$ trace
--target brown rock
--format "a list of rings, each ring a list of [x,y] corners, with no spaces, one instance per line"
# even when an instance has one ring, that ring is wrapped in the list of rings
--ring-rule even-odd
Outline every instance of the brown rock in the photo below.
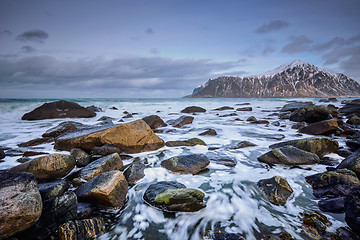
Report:
[[[181,116],[181,117],[175,120],[172,120],[168,122],[168,123],[174,127],[179,128],[185,125],[190,124],[193,122],[194,117],[190,116]]]
[[[42,138],[39,138],[35,139],[22,143],[18,144],[19,147],[27,147],[40,145],[40,144],[52,142],[54,139],[50,137],[46,137]]]
[[[149,125],[151,129],[156,129],[160,127],[164,127],[168,125],[158,116],[156,115],[149,115],[151,116],[144,117],[143,120]]]
[[[217,134],[217,133],[214,129],[210,129],[206,131],[199,134],[201,136],[207,135],[212,136],[218,135]]]
[[[334,132],[338,128],[338,124],[337,119],[332,119],[330,120],[326,120],[314,123],[312,123],[307,126],[303,128],[299,129],[299,132],[313,135],[319,135],[326,134]]]
[[[58,231],[58,236],[59,240],[85,240],[96,239],[96,237],[100,234],[104,233],[105,229],[105,226],[103,221],[99,218],[91,218],[93,219],[89,219],[70,221],[65,223],[59,226]]]
[[[270,202],[276,205],[285,205],[289,196],[292,194],[293,190],[289,184],[284,177],[280,176],[275,176],[269,179],[264,179],[260,180],[257,184],[261,192],[268,198]]]

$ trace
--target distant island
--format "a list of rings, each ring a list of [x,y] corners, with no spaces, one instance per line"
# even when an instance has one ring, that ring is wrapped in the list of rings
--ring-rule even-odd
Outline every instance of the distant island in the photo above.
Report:
[[[192,94],[187,96],[189,98],[294,98],[302,98],[307,97],[311,98],[330,97],[360,97],[360,84],[356,81],[340,73],[335,74],[321,69],[309,63],[304,62],[297,60],[290,63],[282,65],[275,69],[260,75],[243,77],[235,76],[222,76],[215,79],[211,79],[204,84],[195,88]]]

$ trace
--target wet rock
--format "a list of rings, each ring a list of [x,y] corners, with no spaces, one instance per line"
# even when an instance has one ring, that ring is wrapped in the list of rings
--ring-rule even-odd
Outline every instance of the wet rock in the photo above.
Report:
[[[278,234],[274,235],[273,233],[273,235],[269,235],[264,238],[267,240],[295,240],[292,236],[291,234],[285,232]]]
[[[326,216],[316,211],[309,213],[302,213],[303,219],[303,227],[302,227],[304,231],[310,238],[315,239],[322,239],[322,235],[326,233],[326,228],[331,225],[330,221],[328,220]]]
[[[93,112],[103,112],[103,110],[99,107],[92,105],[85,108]]]
[[[269,134],[265,137],[269,139],[280,140],[284,139],[286,136],[283,134]]]
[[[185,125],[190,124],[193,122],[194,117],[190,116],[181,116],[181,117],[175,120],[172,120],[168,121],[168,124],[174,127],[179,128]]]
[[[292,194],[293,190],[284,177],[280,176],[275,176],[269,179],[264,179],[260,180],[257,184],[261,192],[268,198],[270,202],[276,205],[285,205],[290,195]]]
[[[273,126],[277,126],[277,127],[281,125],[279,121],[275,121],[271,123]]]
[[[22,120],[39,120],[43,119],[64,118],[90,118],[96,116],[96,113],[85,108],[76,103],[61,100],[55,102],[45,103],[39,107],[34,109],[34,110],[23,115]]]
[[[118,108],[114,106],[108,109],[114,110],[118,110]]]
[[[337,213],[344,212],[344,209],[345,197],[338,197],[334,198],[326,199],[321,199],[318,203],[319,208],[321,211],[328,212],[332,212]]]
[[[248,117],[246,121],[253,122],[253,121],[257,121],[256,117],[252,116],[249,117],[249,119]]]
[[[123,167],[123,163],[118,153],[113,153],[113,154],[100,158],[92,162],[85,167],[81,169],[79,175],[78,173],[78,177],[73,179],[73,184],[77,186],[78,186],[91,179],[105,172],[111,171],[114,170],[119,170]]]
[[[6,158],[4,157],[6,156],[4,151],[2,150],[4,149],[0,149],[0,159]]]
[[[203,132],[198,135],[203,136],[207,135],[209,136],[213,136],[217,135],[217,133],[214,129],[210,129],[208,130]]]
[[[257,145],[248,141],[232,141],[231,144],[225,146],[225,148],[232,149],[237,149],[249,147],[257,146]]]
[[[128,114],[122,117],[123,118],[132,118],[134,116],[132,114]]]
[[[189,155],[182,155],[170,158],[161,162],[161,166],[173,172],[181,173],[186,174],[196,174],[207,167],[208,166],[210,162],[208,158],[205,155],[201,154],[191,154]]]
[[[32,159],[29,157],[22,157],[16,160],[16,161],[20,163],[24,163],[29,161]]]
[[[307,151],[318,155],[321,159],[324,155],[335,152],[338,150],[339,146],[338,142],[332,139],[328,138],[306,138],[304,139],[294,140],[283,142],[282,142],[268,146],[271,148],[279,148],[284,146],[288,146],[288,145],[296,147],[302,150]]]
[[[212,110],[217,111],[232,110],[234,110],[234,108],[232,107],[226,106],[222,106],[224,107],[217,108]]]
[[[338,165],[337,169],[348,169],[353,171],[359,178],[360,176],[360,150],[358,150],[356,151],[346,158]]]
[[[353,114],[360,115],[360,101],[359,99],[355,99],[350,102],[347,102],[343,107],[339,109],[339,112],[349,116],[350,115],[355,115]]]
[[[159,116],[155,115],[152,115],[145,117],[141,120],[143,120],[149,125],[151,129],[156,129],[162,127],[166,127],[167,125]]]
[[[328,99],[320,99],[319,102],[327,103],[330,102]]]
[[[75,159],[70,156],[63,154],[50,154],[41,157],[35,158],[29,161],[16,166],[10,169],[9,171],[14,172],[29,172],[35,175],[36,179],[54,179],[63,177],[67,175],[75,166]]]
[[[121,208],[126,201],[126,197],[128,190],[128,184],[123,174],[117,170],[106,172],[93,178],[79,187],[75,192],[79,199],[91,202],[98,205],[109,207]]]
[[[360,148],[360,137],[356,137],[358,138],[351,139],[346,141],[346,145],[350,148],[351,151],[355,151]]]
[[[22,143],[18,144],[19,147],[28,147],[40,145],[46,143],[48,143],[54,141],[54,139],[49,137],[44,137],[46,138],[39,138],[35,139]]]
[[[309,106],[305,108],[301,108],[296,110],[291,114],[290,119],[291,121],[300,122],[304,121],[308,123],[312,123],[330,119],[334,117],[337,117],[337,112],[332,111],[327,108],[327,107],[323,106],[319,106],[313,105],[315,106]]]
[[[241,108],[237,108],[236,111],[252,111],[252,107],[243,107]]]
[[[206,109],[202,108],[203,107],[194,106],[191,106],[187,107],[180,112],[183,113],[199,113],[206,112]]]
[[[252,105],[250,103],[246,102],[247,103],[242,103],[236,104],[234,105],[239,106]]]
[[[173,212],[171,211],[192,212],[198,211],[206,206],[203,202],[204,193],[196,189],[186,188],[186,186],[180,183],[176,182],[160,182],[153,184],[151,184],[145,192],[143,198],[147,203],[163,210]]]
[[[121,153],[121,152],[120,148],[116,147],[112,145],[105,145],[98,147],[94,147],[93,151],[91,152],[95,155],[97,155],[106,156],[115,153]]]
[[[296,165],[311,164],[315,164],[320,162],[320,158],[315,154],[302,150],[290,145],[291,146],[286,146],[278,148],[276,148],[258,157],[258,161],[266,163],[271,165],[274,164]]]
[[[206,143],[202,140],[198,138],[193,138],[186,140],[170,141],[166,142],[166,144],[165,145],[169,147],[184,146],[191,146],[202,145],[206,146]]]
[[[215,240],[245,240],[245,239],[241,234],[235,233],[226,233],[218,232],[220,233],[216,233],[208,234],[206,239],[205,237],[204,239]]]
[[[251,121],[251,123],[256,124],[269,124],[270,122],[266,120],[258,120],[256,121]]]
[[[89,219],[70,221],[65,223],[58,227],[58,239],[61,240],[78,240],[93,239],[97,239],[97,237],[105,232],[105,226],[103,221],[99,218],[91,218],[93,219]]]
[[[137,120],[112,127],[103,129],[93,129],[81,131],[76,131],[71,134],[65,134],[58,138],[56,140],[54,148],[58,150],[70,150],[73,148],[79,148],[90,151],[94,149],[94,147],[110,144],[118,148],[122,151],[128,153],[135,153],[155,150],[164,146],[164,141],[157,136],[143,120]]]
[[[359,235],[360,233],[360,187],[356,187],[358,188],[353,189],[351,193],[346,197],[345,202],[345,220],[350,227],[351,227],[353,231],[358,233]]]
[[[299,129],[307,127],[309,125],[305,122],[300,122],[293,124],[291,128],[294,129]]]
[[[0,172],[0,217],[1,221],[0,228],[0,240],[11,236],[29,227],[39,219],[42,211],[42,202],[36,179],[32,174],[26,173],[18,173]]]
[[[348,157],[353,153],[347,149],[339,149],[336,153],[340,156],[346,158]]]
[[[43,152],[28,151],[27,151],[23,153],[23,157],[27,157],[41,155],[45,155],[49,153]]]
[[[71,121],[65,121],[67,122],[63,122],[56,126],[47,130],[43,135],[42,133],[42,137],[47,138],[47,137],[54,138],[55,138],[67,132],[76,130],[85,126],[83,124]]]
[[[129,185],[130,186],[134,186],[138,180],[142,179],[145,176],[144,171],[146,167],[143,163],[138,162],[134,162],[124,171],[124,175]]]
[[[345,122],[352,125],[360,125],[360,117],[356,116],[358,115],[354,115]]]
[[[103,116],[96,121],[113,121],[117,119],[107,116]]]
[[[290,102],[292,103],[285,104],[280,111],[282,112],[286,112],[290,111],[292,112],[300,108],[304,108],[315,105],[311,102]]]
[[[332,119],[330,120],[326,120],[314,123],[309,124],[307,127],[301,128],[300,127],[299,132],[314,135],[320,135],[332,133],[336,130],[338,129],[338,124],[337,119]]]
[[[51,182],[41,183],[38,185],[41,196],[43,201],[54,197],[59,197],[61,196],[68,190],[69,186],[69,185],[66,180],[60,179],[61,180],[56,180]]]
[[[84,219],[90,217],[92,214],[96,209],[96,207],[90,203],[83,202],[79,202],[78,205],[77,209],[77,213],[78,219]]]
[[[346,227],[341,227],[337,229],[336,228],[336,233],[331,235],[331,240],[359,240],[360,238],[360,236],[354,233],[350,228]]]
[[[235,116],[239,116],[235,113],[231,113],[229,114],[221,115],[218,117],[226,117]]]
[[[75,148],[70,151],[70,155],[74,158],[76,162],[76,166],[79,167],[83,167],[87,165],[91,162],[91,156],[83,150],[78,148]]]

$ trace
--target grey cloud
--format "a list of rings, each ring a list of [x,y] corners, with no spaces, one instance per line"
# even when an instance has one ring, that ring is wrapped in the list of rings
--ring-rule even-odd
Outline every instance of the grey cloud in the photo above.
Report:
[[[275,52],[276,49],[270,46],[266,47],[265,47],[262,52],[263,57],[264,56],[267,56],[274,52]]]
[[[268,23],[266,23],[262,25],[254,31],[257,33],[260,34],[268,33],[274,31],[275,31],[288,27],[289,23],[284,21],[278,20],[273,20]]]
[[[31,42],[36,42],[41,43],[49,37],[49,34],[43,30],[39,29],[35,29],[35,30],[28,31],[21,34],[17,36],[16,40],[26,42],[30,41]]]
[[[1,31],[0,29],[0,37],[1,35],[4,36],[11,36],[12,34],[12,32],[8,30],[5,30]]]
[[[36,51],[37,50],[32,47],[27,45],[25,46],[24,46],[19,50],[22,52],[27,53],[31,53]]]
[[[282,52],[289,53],[289,54],[301,52],[305,52],[309,50],[313,41],[303,35],[299,36],[292,37],[292,40],[282,48]]]
[[[145,33],[150,34],[154,34],[154,32],[152,28],[147,28],[149,29],[146,29]]]

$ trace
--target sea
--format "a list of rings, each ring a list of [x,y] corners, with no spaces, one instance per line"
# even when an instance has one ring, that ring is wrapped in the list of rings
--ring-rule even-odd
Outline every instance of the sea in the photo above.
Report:
[[[104,211],[107,218],[107,231],[99,239],[155,239],[190,240],[205,239],[212,233],[240,233],[247,239],[264,239],[266,235],[277,234],[284,232],[291,234],[295,239],[309,239],[302,231],[301,212],[319,211],[317,201],[312,193],[312,187],[304,181],[306,176],[326,171],[326,165],[309,165],[294,167],[279,165],[271,167],[258,161],[257,157],[269,151],[269,145],[282,141],[311,137],[305,134],[301,135],[291,127],[294,123],[286,119],[280,119],[272,113],[278,113],[282,106],[292,101],[311,101],[322,106],[329,103],[320,103],[318,99],[249,99],[189,98],[157,99],[87,98],[85,99],[64,99],[76,102],[85,107],[92,105],[103,108],[104,112],[98,112],[96,117],[81,119],[57,119],[30,121],[21,120],[22,115],[45,103],[60,99],[0,99],[0,147],[17,151],[32,151],[52,153],[67,153],[53,150],[53,142],[26,148],[18,148],[18,144],[40,137],[47,130],[69,120],[91,125],[98,124],[101,117],[106,116],[114,118],[113,124],[121,124],[120,119],[127,122],[155,114],[161,117],[165,122],[176,119],[183,115],[180,111],[189,106],[199,106],[205,108],[207,112],[195,114],[193,123],[180,128],[166,127],[156,134],[165,141],[184,140],[196,137],[206,142],[207,146],[184,147],[164,147],[155,151],[132,154],[133,158],[146,164],[145,175],[135,186],[129,189],[127,202],[122,209]],[[168,214],[145,203],[143,199],[143,195],[148,186],[159,181],[177,181],[189,187],[202,190],[205,194],[206,208],[194,213],[182,213]],[[160,166],[161,161],[174,156],[191,153],[205,154],[210,158],[211,162],[207,170],[195,175],[173,173]],[[275,176],[284,176],[294,191],[284,206],[276,206],[269,202],[258,189],[257,181]],[[333,224],[327,230],[333,233],[337,227],[346,226],[343,214],[324,213]],[[18,164],[17,160],[22,156],[7,156],[0,165],[0,169],[6,169]],[[237,108],[251,106],[253,110],[244,112],[231,110],[219,111],[212,110],[223,106]],[[249,141],[257,146],[231,150],[231,146],[241,141]],[[211,160],[212,159],[233,159],[236,163],[236,167],[228,167]],[[261,120],[268,120],[270,124],[252,124],[245,120],[252,115]],[[216,130],[217,136],[198,136],[209,128]],[[345,145],[345,139],[333,136],[341,146]],[[335,154],[329,154],[334,160],[340,162],[343,158]],[[138,114],[130,118],[122,118],[126,115],[125,111]],[[134,159],[124,160],[124,164],[129,164]],[[343,98],[333,105],[339,107]],[[237,116],[224,116],[235,112]],[[115,106],[118,110],[109,109]],[[241,105],[247,102],[251,105]]]

